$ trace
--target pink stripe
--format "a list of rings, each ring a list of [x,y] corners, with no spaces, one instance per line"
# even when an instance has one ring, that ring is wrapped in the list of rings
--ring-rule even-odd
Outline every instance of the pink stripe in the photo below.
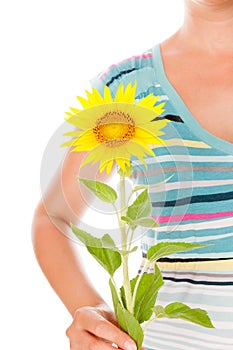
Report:
[[[119,62],[118,61],[117,65],[119,65],[123,63],[127,62],[133,59],[138,60],[142,58],[144,59],[152,57],[152,53],[150,52],[148,53],[144,53],[146,54],[132,56],[123,60]],[[106,71],[101,75],[100,76],[99,78],[102,80],[109,72],[112,68],[116,66],[116,64],[114,64],[112,64],[112,65],[108,67]]]
[[[190,220],[200,220],[218,218],[230,216],[233,216],[233,211],[229,211],[227,212],[221,212],[205,214],[187,214],[183,215],[165,216],[157,216],[159,217],[153,216],[153,217],[160,225],[160,223],[173,222],[178,222]]]

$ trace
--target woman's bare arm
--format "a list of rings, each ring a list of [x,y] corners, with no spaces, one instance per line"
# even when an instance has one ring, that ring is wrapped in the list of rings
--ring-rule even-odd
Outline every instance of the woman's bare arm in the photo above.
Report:
[[[112,311],[100,295],[95,289],[85,273],[78,252],[77,247],[68,236],[70,230],[69,226],[69,222],[78,223],[87,208],[87,202],[91,200],[90,193],[81,186],[77,179],[78,172],[85,153],[73,153],[69,152],[62,167],[59,170],[35,211],[32,228],[32,238],[35,254],[43,272],[54,290],[67,308],[73,317],[73,322],[67,331],[67,335],[70,339],[71,349],[77,349],[92,348],[105,350],[113,348],[107,342],[113,342],[123,349],[136,349],[134,344],[128,335],[121,331],[116,325],[116,320]],[[92,179],[96,172],[96,179],[104,181],[106,175],[102,174],[98,174],[96,166],[87,167],[83,177]]]
[[[77,177],[80,165],[85,153],[70,153],[67,156],[62,166],[58,171],[48,189],[41,200],[36,209],[33,221],[32,232],[34,250],[38,261],[46,277],[69,311],[73,316],[76,309],[81,306],[101,303],[103,301],[99,294],[94,290],[83,270],[76,246],[71,239],[67,238],[70,230],[69,222],[77,223],[87,208],[83,196],[84,188],[81,195],[80,186]],[[87,196],[91,194],[85,193]]]

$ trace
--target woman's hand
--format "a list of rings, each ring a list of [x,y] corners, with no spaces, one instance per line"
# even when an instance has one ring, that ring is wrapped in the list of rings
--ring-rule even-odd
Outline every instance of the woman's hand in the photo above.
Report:
[[[111,309],[106,305],[100,305],[95,307],[85,306],[76,310],[73,321],[69,328],[67,329],[66,334],[70,341],[70,350],[77,350],[112,350],[113,348],[112,344],[117,345],[119,349],[130,350],[138,350],[133,340],[125,333],[118,328],[115,316]]]

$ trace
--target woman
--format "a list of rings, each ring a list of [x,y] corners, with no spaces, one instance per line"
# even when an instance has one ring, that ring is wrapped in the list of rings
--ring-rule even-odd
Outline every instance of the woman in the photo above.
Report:
[[[146,333],[144,346],[148,349],[167,350],[182,350],[202,349],[231,350],[233,345],[233,157],[233,0],[184,0],[185,12],[183,25],[173,36],[139,56],[134,56],[113,66],[95,78],[90,82],[101,91],[105,83],[114,92],[121,81],[128,82],[138,79],[138,97],[153,92],[166,102],[166,117],[172,119],[171,135],[166,134],[173,145],[165,150],[159,148],[156,152],[159,164],[154,164],[154,174],[173,172],[175,176],[166,193],[160,193],[155,203],[155,214],[161,224],[156,237],[157,240],[171,239],[212,244],[201,250],[171,259],[165,259],[159,263],[166,282],[159,297],[159,303],[178,300],[192,306],[207,309],[216,329],[209,329],[179,321],[162,320],[150,325]],[[67,331],[72,349],[112,349],[111,343],[117,344],[119,348],[127,350],[136,349],[134,342],[123,332],[117,328],[113,312],[93,287],[83,272],[75,250],[70,241],[65,236],[60,234],[58,227],[68,231],[70,221],[74,222],[77,216],[85,210],[77,184],[75,174],[84,154],[69,154],[63,167],[62,179],[63,189],[69,201],[69,208],[58,190],[59,176],[46,195],[46,210],[41,202],[35,213],[33,228],[33,239],[35,252],[42,269],[53,287],[73,317],[73,321]],[[145,234],[142,244],[143,254],[148,248],[150,243]],[[140,170],[135,166],[134,171],[140,180]],[[171,160],[165,161],[169,155]]]

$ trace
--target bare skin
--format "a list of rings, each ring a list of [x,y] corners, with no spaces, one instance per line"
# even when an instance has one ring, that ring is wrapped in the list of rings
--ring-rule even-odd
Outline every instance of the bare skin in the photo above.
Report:
[[[117,322],[113,312],[96,290],[86,275],[78,254],[77,247],[66,235],[70,231],[69,222],[77,223],[81,218],[87,208],[86,201],[89,195],[79,188],[77,180],[77,172],[86,153],[73,153],[69,152],[62,167],[56,175],[35,212],[32,229],[32,237],[35,254],[42,270],[53,288],[69,311],[73,318],[73,322],[67,330],[66,334],[70,340],[70,349],[98,349],[103,350],[114,349],[111,345],[113,343],[118,345],[119,349],[129,350],[136,349],[136,345],[129,336],[120,330],[117,326]],[[86,171],[82,176],[86,178],[93,178],[93,174],[97,168],[93,167],[86,167]],[[101,175],[97,173],[96,180],[106,180],[106,175]]]
[[[233,35],[233,1],[203,0],[197,1],[185,0],[185,18],[184,23],[180,30],[167,40],[161,44],[161,50],[165,71],[168,79],[179,94],[192,114],[201,125],[203,127],[212,134],[233,144],[233,43],[232,39]]]
[[[87,208],[83,200],[76,181],[77,170],[85,154],[69,153],[63,165],[61,174],[57,174],[46,195],[46,209],[42,200],[38,205],[34,217],[32,230],[34,250],[39,263],[46,277],[73,317],[72,323],[67,330],[71,350],[86,349],[112,349],[111,343],[117,344],[119,348],[127,350],[136,349],[134,342],[123,332],[119,329],[113,312],[95,289],[86,275],[79,258],[76,245],[61,232],[66,233],[69,229],[69,221],[77,222]],[[180,95],[193,115],[204,128],[214,135],[233,144],[233,31],[233,1],[207,0],[185,0],[185,16],[183,24],[179,31],[161,44],[161,52],[166,73],[169,80]]]

